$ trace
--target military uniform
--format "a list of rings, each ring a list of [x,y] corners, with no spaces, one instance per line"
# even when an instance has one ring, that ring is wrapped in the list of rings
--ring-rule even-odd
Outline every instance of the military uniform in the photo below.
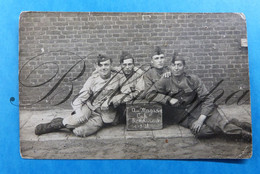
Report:
[[[152,87],[155,83],[156,82],[161,78],[163,74],[170,71],[168,67],[165,67],[161,69],[154,68],[152,65],[149,70],[146,71],[142,77],[142,79],[140,79],[144,82],[142,82],[144,86],[144,89],[141,94],[140,92],[140,97],[138,98],[145,98],[145,97],[147,93]]]
[[[75,112],[70,116],[63,119],[63,123],[66,127],[70,128],[74,128],[72,132],[78,136],[87,136],[92,134],[98,131],[105,124],[109,124],[113,123],[116,119],[116,112],[114,108],[110,107],[108,101],[112,94],[119,88],[120,84],[120,80],[118,75],[112,72],[110,78],[106,79],[102,79],[99,74],[95,74],[90,77],[86,82],[83,87],[80,91],[80,94],[72,104],[73,109]]]
[[[121,102],[125,103],[130,101],[134,99],[138,96],[139,93],[143,91],[145,87],[144,86],[144,82],[142,78],[143,72],[141,69],[134,68],[133,72],[134,73],[129,76],[124,75],[126,74],[120,73],[119,77],[120,79],[120,94],[114,97],[119,99],[123,96],[126,96],[126,98]]]
[[[123,73],[121,73],[119,74],[120,84],[120,91],[111,99],[114,101],[118,101],[117,104],[114,104],[114,107],[117,107],[118,115],[120,124],[121,123],[125,123],[125,119],[126,113],[125,114],[126,107],[126,103],[138,98],[140,93],[144,90],[144,82],[142,78],[143,78],[143,72],[141,69],[134,67],[133,74],[129,75],[131,76],[127,76]]]
[[[144,88],[145,90],[141,93],[140,98],[145,99],[143,100],[147,99],[149,100],[151,99],[146,97],[146,96],[149,90],[150,91],[152,89],[156,82],[157,82],[161,79],[163,74],[170,71],[169,67],[166,66],[161,69],[158,69],[151,66],[151,67],[143,76],[144,84],[145,88]],[[168,113],[171,113],[172,108],[166,105],[162,105],[163,113],[163,120],[164,124],[171,124],[176,121],[173,121],[175,120],[171,119],[171,115]]]
[[[153,67],[156,66],[155,62],[152,62],[152,63],[149,68],[149,70],[148,68],[143,76],[144,85],[145,89],[144,90],[140,96],[139,98],[145,98],[146,95],[149,90],[154,84],[156,82],[161,78],[163,74],[170,71],[170,69],[166,66],[161,67],[163,68],[157,68]],[[152,61],[153,59],[154,58],[152,57],[162,55],[160,56],[164,57],[163,54],[164,54],[160,47],[158,46],[156,46],[152,51],[151,56]]]
[[[170,98],[176,98],[179,100],[178,104],[170,107],[172,111],[170,111],[172,119],[175,119],[177,123],[187,128],[191,128],[192,124],[202,115],[208,116],[205,121],[199,132],[194,134],[198,137],[210,137],[214,135],[222,133],[230,135],[242,135],[242,129],[234,124],[230,124],[226,117],[218,112],[217,107],[214,103],[214,97],[208,93],[208,91],[205,86],[202,82],[197,76],[184,73],[179,77],[172,76],[171,78],[162,78],[154,84],[154,85],[149,91],[146,96],[148,100],[152,100],[161,103],[165,105],[169,104]]]
[[[37,125],[35,129],[35,134],[38,135],[58,131],[63,128],[68,128],[72,130],[75,135],[83,137],[88,136],[96,132],[100,129],[107,124],[112,124],[116,122],[116,111],[110,104],[110,100],[120,88],[120,79],[118,73],[111,72],[106,79],[102,78],[100,74],[92,74],[85,83],[79,94],[72,103],[73,111],[71,115],[63,119],[61,118],[54,118],[51,122]],[[108,60],[110,59],[106,57],[99,54],[97,63]]]
[[[158,69],[151,66],[151,68],[145,73],[143,77],[144,79],[145,89],[148,89],[149,88],[162,77],[163,74],[170,71],[168,67],[165,67],[161,69]]]

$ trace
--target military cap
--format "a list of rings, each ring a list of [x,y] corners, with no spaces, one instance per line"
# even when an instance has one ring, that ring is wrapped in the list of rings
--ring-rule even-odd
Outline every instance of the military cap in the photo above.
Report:
[[[112,59],[104,55],[99,54],[97,57],[97,63],[100,64],[100,62],[104,62],[105,61],[110,60],[112,64]]]
[[[172,57],[172,61],[170,62],[175,63],[175,61],[182,61],[185,66],[185,60],[183,56],[177,54],[179,53],[175,52],[174,53]]]
[[[154,57],[152,56],[157,55],[164,54],[164,53],[159,46],[156,46],[154,50],[153,49],[151,57]]]
[[[123,51],[120,57],[120,62],[121,64],[124,60],[129,59],[133,59],[134,60],[132,55],[129,53],[125,51]]]

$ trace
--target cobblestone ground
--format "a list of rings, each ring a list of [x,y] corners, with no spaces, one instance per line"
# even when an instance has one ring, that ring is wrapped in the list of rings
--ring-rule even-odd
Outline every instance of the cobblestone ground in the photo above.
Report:
[[[236,159],[245,158],[250,158],[252,151],[252,144],[238,139],[232,139],[219,136],[214,138],[201,140],[196,139],[191,133],[190,130],[177,125],[168,126],[161,130],[147,131],[126,131],[124,125],[120,125],[108,128],[104,128],[96,134],[86,138],[75,137],[72,133],[66,131],[38,136],[34,135],[34,127],[39,123],[48,121],[57,116],[66,116],[70,111],[58,110],[60,111],[32,111],[34,112],[24,111],[20,111],[20,135],[21,155],[25,158],[48,159],[159,159],[207,159],[212,158],[216,159],[225,158]],[[250,111],[250,105],[244,105],[242,106],[225,106],[221,107],[228,118],[236,117],[243,121],[251,122]]]
[[[28,158],[53,159],[57,158],[62,159],[131,159],[159,159],[157,158],[166,159],[207,159],[211,158],[218,159],[224,158],[235,159],[250,158],[252,145],[245,142],[229,140],[221,138],[216,138],[205,140],[199,140],[192,138],[175,138],[173,139],[131,139],[126,142],[122,140],[98,140],[100,141],[86,140],[77,141],[69,140],[63,141],[29,142],[21,142],[23,157]]]

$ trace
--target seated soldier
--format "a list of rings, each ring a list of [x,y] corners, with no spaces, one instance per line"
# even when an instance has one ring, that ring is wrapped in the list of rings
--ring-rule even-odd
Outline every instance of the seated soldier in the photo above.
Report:
[[[159,46],[158,46],[152,51],[151,58],[151,66],[149,70],[143,75],[144,85],[145,83],[145,88],[146,92],[144,92],[144,94],[152,87],[155,82],[159,80],[162,76],[166,75],[167,77],[167,73],[171,70],[165,65],[165,61],[166,59],[163,52]]]
[[[155,101],[166,105],[170,105],[172,109],[170,112],[173,118],[177,119],[179,124],[185,127],[190,129],[195,136],[199,138],[204,138],[211,137],[218,134],[224,134],[230,136],[239,137],[247,141],[251,141],[252,135],[250,131],[252,126],[242,122],[229,122],[225,116],[220,114],[214,102],[214,98],[208,91],[202,81],[196,75],[190,74],[185,73],[185,60],[182,58],[173,56],[171,67],[172,72],[172,76],[169,78],[162,78],[157,82],[154,85],[147,93],[146,98],[150,101]]]
[[[144,83],[142,79],[142,76],[144,72],[139,68],[135,67],[135,64],[133,56],[130,53],[123,51],[120,57],[120,64],[121,68],[119,72],[120,76],[120,92],[112,98],[112,101],[115,106],[119,105],[118,110],[118,114],[120,117],[120,121],[121,123],[125,123],[125,115],[126,103],[134,100],[138,98],[139,94],[144,90]]]
[[[152,50],[151,57],[151,62],[150,69],[147,70],[143,76],[143,80],[145,85],[145,89],[142,93],[138,94],[141,96],[138,98],[145,98],[145,97],[147,93],[159,79],[163,77],[167,77],[171,76],[170,68],[167,66],[166,65],[166,58],[163,51],[162,50],[159,46],[156,46],[154,50]],[[170,109],[168,106],[164,105],[162,106],[163,110],[163,119],[164,125],[174,122],[176,120],[169,119],[171,118]]]
[[[111,71],[117,73],[119,77],[120,81],[120,86],[119,90],[114,93],[117,96],[113,96],[114,104],[120,105],[118,104],[122,103],[125,103],[134,99],[144,90],[144,83],[143,79],[142,79],[145,72],[140,68],[142,67],[137,67],[135,66],[135,62],[133,56],[129,53],[125,51],[123,51],[120,57],[120,67],[113,67],[112,66]],[[98,70],[96,70],[91,74],[93,75],[98,74]]]
[[[116,119],[116,113],[115,108],[110,106],[111,102],[111,97],[120,86],[120,81],[119,76],[115,73],[111,72],[112,61],[113,60],[103,55],[99,55],[97,58],[97,62],[96,66],[98,73],[90,76],[84,85],[76,99],[72,102],[72,106],[74,111],[70,116],[64,118],[55,118],[49,123],[36,125],[35,134],[38,135],[58,131],[63,128],[67,128],[71,129],[74,134],[81,137],[85,137],[97,132],[99,130],[105,125],[114,123]]]

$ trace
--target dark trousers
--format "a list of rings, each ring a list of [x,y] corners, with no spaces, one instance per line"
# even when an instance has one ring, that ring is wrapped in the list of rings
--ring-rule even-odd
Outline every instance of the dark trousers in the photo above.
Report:
[[[118,121],[119,124],[126,124],[126,104],[121,104],[117,107],[116,111],[117,109],[117,116],[119,120]]]
[[[207,117],[203,125],[198,133],[193,133],[196,137],[201,138],[207,138],[212,137],[219,134],[224,134],[230,136],[230,135],[235,136],[241,136],[242,132],[241,128],[233,124],[229,123],[228,119],[223,115],[219,113],[218,109],[215,107],[212,111]],[[164,124],[172,124],[176,123],[179,124],[184,127],[187,128],[191,129],[193,123],[198,119],[201,114],[201,108],[200,106],[191,112],[190,113],[186,112],[185,108],[177,107],[164,106],[163,109]]]

